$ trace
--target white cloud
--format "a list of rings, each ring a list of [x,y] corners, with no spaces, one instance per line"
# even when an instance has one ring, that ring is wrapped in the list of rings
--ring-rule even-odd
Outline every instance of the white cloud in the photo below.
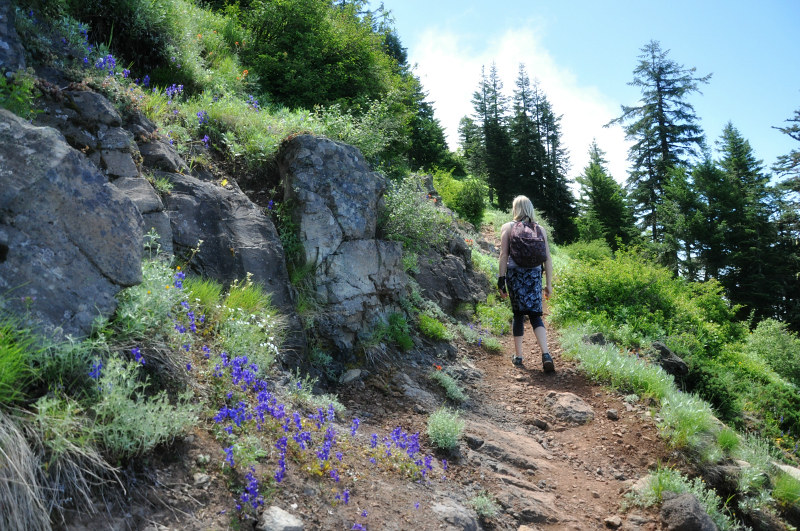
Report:
[[[519,63],[524,64],[531,80],[537,80],[557,114],[562,114],[562,141],[570,153],[571,169],[567,177],[571,179],[580,174],[588,163],[588,150],[593,138],[597,139],[599,147],[605,152],[609,171],[620,183],[627,178],[627,145],[620,127],[603,128],[605,124],[620,113],[619,105],[612,102],[593,86],[580,86],[573,74],[557,65],[548,51],[543,48],[536,37],[535,29],[530,25],[508,30],[497,38],[486,41],[484,46],[456,33],[435,28],[428,29],[409,48],[410,62],[416,65],[415,70],[435,107],[435,114],[445,129],[451,149],[456,149],[458,142],[458,125],[461,118],[474,112],[471,98],[479,83],[481,66],[485,66],[487,75],[492,61],[496,64],[507,95],[511,96],[518,73]]]

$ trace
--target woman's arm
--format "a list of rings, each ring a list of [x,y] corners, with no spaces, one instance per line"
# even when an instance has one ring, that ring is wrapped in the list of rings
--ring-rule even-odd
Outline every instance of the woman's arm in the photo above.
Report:
[[[546,245],[547,258],[544,267],[544,272],[546,276],[546,284],[543,288],[543,291],[546,298],[548,298],[552,295],[553,289],[552,283],[553,279],[553,265],[546,233],[544,229],[540,226]]]
[[[505,223],[501,229],[501,241],[499,261],[499,269],[498,276],[502,277],[506,276],[509,252],[509,232],[510,223]]]

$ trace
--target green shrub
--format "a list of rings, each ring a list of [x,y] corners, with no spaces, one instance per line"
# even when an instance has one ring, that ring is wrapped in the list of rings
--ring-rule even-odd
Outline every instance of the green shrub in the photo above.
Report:
[[[488,187],[485,182],[475,177],[471,177],[462,182],[462,185],[455,198],[454,210],[462,217],[474,225],[479,230],[483,220],[483,216],[486,205],[486,198],[488,194]]]
[[[475,268],[486,276],[490,283],[494,284],[499,274],[499,266],[497,257],[489,254],[484,253],[475,247],[472,247],[471,252],[472,263]]]
[[[513,313],[509,305],[502,299],[498,299],[493,293],[487,297],[487,302],[477,304],[476,309],[476,315],[480,324],[488,329],[493,335],[502,335],[509,332]]]
[[[492,518],[498,515],[500,511],[500,508],[492,496],[488,492],[484,491],[470,499],[469,503],[480,517],[485,518]]]
[[[385,208],[380,221],[382,229],[388,239],[402,242],[404,247],[418,253],[424,253],[431,249],[443,246],[450,231],[450,220],[445,213],[426,197],[417,176],[410,176],[394,186],[385,194]]]
[[[0,74],[0,108],[4,108],[25,119],[30,119],[35,115],[34,101],[38,91],[35,90],[35,78],[31,75],[21,69],[10,78]]]
[[[431,414],[427,423],[427,433],[433,445],[440,449],[447,450],[451,450],[457,447],[464,430],[464,423],[460,418],[457,412],[443,407]]]
[[[800,509],[800,481],[787,473],[779,473],[775,479],[772,495],[778,504],[784,508],[791,508]]]
[[[729,454],[739,446],[740,442],[739,438],[735,431],[728,427],[726,427],[717,434],[717,445],[727,454]]]
[[[747,338],[745,344],[745,348],[747,352],[763,360],[780,375],[800,387],[800,340],[795,333],[788,330],[786,324],[773,319],[766,319],[761,321]]]
[[[198,407],[190,403],[191,394],[181,395],[173,407],[164,391],[147,396],[148,381],[139,377],[139,364],[134,361],[127,361],[111,356],[99,372],[97,401],[91,407],[94,413],[93,435],[102,449],[113,459],[125,459],[144,454],[159,445],[168,442],[188,428],[196,424]]]
[[[503,346],[497,338],[490,336],[478,340],[479,344],[486,350],[489,352],[498,353],[503,350]]]
[[[571,244],[563,249],[571,258],[592,263],[613,258],[613,253],[610,247],[604,239],[598,239],[587,242],[581,241]]]
[[[428,377],[439,384],[445,391],[448,398],[458,403],[465,402],[468,398],[461,388],[458,383],[453,377],[441,370],[434,370],[429,373]]]
[[[91,388],[91,380],[88,375],[87,367],[91,366],[92,360],[98,357],[107,357],[110,353],[110,348],[103,334],[82,340],[77,340],[68,336],[64,341],[49,342],[31,358],[31,363],[35,377],[34,383],[38,390],[53,392],[58,391],[70,396],[84,396]]]
[[[395,312],[388,315],[388,336],[403,350],[408,350],[412,348],[414,344],[410,334],[409,327],[405,317],[402,313]]]
[[[450,340],[452,336],[445,325],[440,321],[422,312],[419,316],[419,328],[421,333],[425,336],[432,339],[442,341]]]

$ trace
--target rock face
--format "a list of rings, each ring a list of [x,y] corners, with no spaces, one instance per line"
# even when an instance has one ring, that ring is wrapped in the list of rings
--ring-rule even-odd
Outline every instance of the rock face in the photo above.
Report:
[[[88,334],[93,320],[99,314],[110,315],[116,307],[114,296],[121,288],[141,282],[141,270],[143,221],[134,204],[121,192],[109,184],[105,176],[81,154],[67,145],[63,136],[51,128],[33,126],[4,110],[0,111],[0,292],[9,294],[8,303],[12,310],[30,310],[33,317],[52,327],[63,327],[64,332],[79,335]]]
[[[405,286],[406,280],[402,267],[402,249],[400,244],[376,239],[377,219],[386,183],[380,175],[369,170],[359,151],[354,147],[307,135],[301,135],[287,142],[279,154],[278,165],[284,187],[284,199],[295,204],[294,214],[303,248],[305,262],[315,268],[315,291],[323,310],[316,323],[317,333],[340,351],[348,352],[353,350],[359,338],[380,315],[390,310]]]
[[[5,71],[12,72],[26,67],[25,63],[24,50],[15,29],[15,13],[13,8],[8,0],[0,0],[0,75]]]
[[[189,269],[228,284],[237,279],[244,280],[249,272],[253,281],[262,284],[272,295],[274,304],[284,310],[293,306],[283,251],[277,232],[271,222],[258,207],[254,204],[234,185],[224,187],[189,176],[178,174],[160,174],[172,181],[173,189],[164,199],[166,211],[170,217],[175,254],[188,254],[202,240],[198,252],[188,265]]]

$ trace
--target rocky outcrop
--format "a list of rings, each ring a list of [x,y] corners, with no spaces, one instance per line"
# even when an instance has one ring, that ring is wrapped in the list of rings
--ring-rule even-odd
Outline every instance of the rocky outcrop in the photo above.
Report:
[[[69,146],[62,135],[52,128],[32,126],[9,112],[0,109],[0,249],[0,290],[12,310],[27,311],[46,326],[63,328],[66,333],[80,335],[88,333],[97,314],[109,316],[116,307],[114,296],[121,288],[141,282],[141,270],[143,221],[132,201],[109,183],[104,175],[80,153]]]
[[[668,373],[677,378],[685,377],[689,371],[688,366],[685,361],[675,354],[661,342],[652,342],[652,348],[655,353],[655,357],[654,361],[664,369]]]
[[[249,273],[253,281],[261,284],[272,296],[273,303],[284,311],[290,309],[293,305],[282,245],[273,224],[256,205],[251,202],[235,185],[229,184],[225,187],[187,175],[157,174],[168,179],[173,185],[171,192],[164,197],[165,207],[170,219],[175,253],[188,256],[192,249],[200,247],[188,265],[189,270],[229,284],[235,280],[244,280]]]
[[[8,0],[0,0],[0,75],[6,72],[10,73],[25,68],[25,53],[15,29],[15,15],[14,8]]]
[[[278,158],[278,165],[284,188],[284,199],[294,205],[294,214],[304,251],[303,260],[314,269],[316,295],[322,308],[315,323],[316,332],[339,351],[350,352],[378,317],[390,310],[405,287],[406,278],[402,268],[402,249],[399,243],[376,239],[376,226],[385,186],[383,177],[369,169],[357,148],[309,135],[301,135],[290,140],[282,148]]]

